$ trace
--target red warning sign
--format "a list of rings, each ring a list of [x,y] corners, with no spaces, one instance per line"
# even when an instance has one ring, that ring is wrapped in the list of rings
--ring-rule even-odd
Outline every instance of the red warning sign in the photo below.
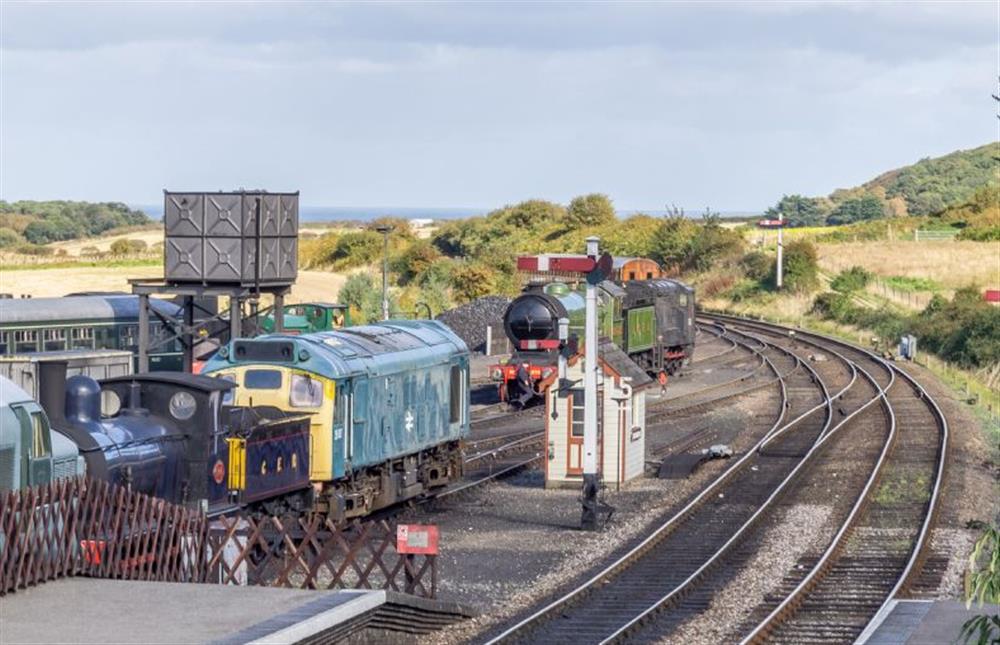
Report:
[[[411,554],[438,555],[438,529],[436,525],[401,524],[397,526],[396,539],[397,537],[396,549],[399,554]]]

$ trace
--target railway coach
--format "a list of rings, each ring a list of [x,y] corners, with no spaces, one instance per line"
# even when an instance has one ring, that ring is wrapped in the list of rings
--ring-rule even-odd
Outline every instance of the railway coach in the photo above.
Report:
[[[462,472],[461,441],[469,432],[469,352],[463,341],[439,321],[395,321],[302,335],[270,335],[251,340],[234,340],[205,365],[203,373],[235,382],[234,405],[270,406],[311,416],[309,473],[313,488],[313,509],[339,520],[360,516],[442,486],[459,478]]]
[[[20,355],[43,351],[88,350],[124,350],[136,353],[138,345],[139,302],[137,296],[125,294],[107,294],[38,298],[2,299],[0,306],[0,355]],[[159,346],[155,352],[150,354],[150,370],[155,371],[181,371],[183,362],[180,344],[176,339]],[[161,299],[149,299],[157,320],[151,321],[152,339],[166,338],[171,331],[164,321],[181,320],[181,308],[175,304]]]

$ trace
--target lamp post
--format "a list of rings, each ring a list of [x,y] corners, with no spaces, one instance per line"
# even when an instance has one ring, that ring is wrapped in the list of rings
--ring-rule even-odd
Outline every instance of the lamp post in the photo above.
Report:
[[[389,305],[387,287],[387,269],[389,246],[389,234],[392,230],[392,226],[382,225],[375,228],[375,230],[383,235],[384,241],[384,247],[382,273],[382,320],[389,320]]]

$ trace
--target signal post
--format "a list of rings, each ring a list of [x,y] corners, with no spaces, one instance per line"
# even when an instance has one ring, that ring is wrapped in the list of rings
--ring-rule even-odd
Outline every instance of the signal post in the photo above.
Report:
[[[545,467],[546,487],[582,487],[581,528],[594,531],[600,524],[601,506],[598,495],[602,482],[619,484],[643,474],[645,415],[643,388],[652,384],[652,380],[608,339],[599,339],[598,308],[598,285],[611,275],[613,260],[609,254],[599,255],[598,237],[587,238],[587,256],[534,256],[518,258],[518,269],[522,271],[576,274],[586,278],[584,347],[582,357],[576,353],[576,339],[568,337],[568,320],[559,320],[559,380],[546,394],[546,438],[548,457]],[[583,399],[582,437],[579,436],[579,418],[574,424],[574,408],[579,415],[581,394]]]

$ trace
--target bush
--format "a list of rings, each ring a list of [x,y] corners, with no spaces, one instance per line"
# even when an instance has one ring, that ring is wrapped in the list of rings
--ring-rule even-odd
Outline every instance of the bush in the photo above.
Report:
[[[101,251],[97,247],[93,246],[86,246],[80,249],[80,255],[86,257],[95,257],[101,255]]]
[[[501,290],[497,288],[498,274],[496,270],[482,262],[463,262],[456,265],[453,271],[451,279],[452,290],[456,303],[462,304],[483,296],[496,294]]]
[[[24,243],[24,238],[16,231],[10,228],[0,228],[0,249],[11,247]]]
[[[775,262],[775,258],[765,253],[758,251],[754,251],[745,255],[741,261],[741,267],[749,279],[756,281],[766,281],[773,270]]]
[[[54,248],[42,245],[37,245],[29,243],[23,243],[13,248],[14,252],[26,255],[38,256],[42,257],[46,256],[50,256],[54,254]]]
[[[567,222],[571,227],[580,228],[606,225],[615,221],[616,215],[613,203],[607,195],[596,193],[580,196],[572,199],[567,210]]]
[[[391,229],[389,232],[390,237],[405,238],[411,239],[414,237],[412,231],[409,221],[405,219],[396,217],[385,216],[372,220],[364,229],[378,233],[377,229],[381,227],[386,226]]]
[[[357,273],[348,277],[336,296],[338,303],[349,305],[352,321],[356,324],[365,324],[381,320],[382,316],[382,305],[381,284],[376,282],[371,275],[364,273]],[[390,291],[389,298],[390,312],[398,312],[398,305],[394,294]]]
[[[982,367],[1000,362],[1000,309],[985,302],[978,288],[968,287],[957,291],[950,302],[936,295],[922,312],[916,316],[913,322],[913,333],[918,336],[923,347],[950,361],[966,367]]]
[[[846,200],[840,204],[832,211],[827,219],[827,224],[835,225],[848,224],[860,221],[864,221],[885,218],[886,210],[881,199],[871,194]]]
[[[368,265],[380,258],[383,252],[383,239],[379,233],[372,231],[360,231],[346,233],[339,237],[331,255],[328,259],[335,269],[346,269]]]
[[[816,248],[812,243],[806,240],[795,240],[784,245],[784,289],[805,294],[819,287],[818,270],[818,256]],[[776,285],[776,276],[773,269],[770,284]]]
[[[141,240],[123,239],[114,240],[110,246],[110,254],[118,256],[123,256],[139,254],[147,251],[147,243]]]
[[[824,318],[830,319],[842,322],[847,322],[851,314],[853,307],[850,296],[848,294],[837,292],[825,292],[817,296],[813,303],[812,312]]]
[[[660,219],[644,214],[636,214],[620,222],[616,220],[613,224],[598,232],[601,238],[601,246],[614,256],[637,257],[651,257],[653,253],[653,244],[656,233],[660,227]],[[582,252],[582,245],[577,252]]]
[[[391,263],[392,270],[399,276],[400,284],[405,285],[411,282],[426,271],[442,254],[427,240],[414,239],[403,252],[395,256]]]
[[[839,292],[847,294],[862,290],[869,284],[873,277],[872,273],[859,266],[855,266],[840,272],[831,282],[831,288]]]

